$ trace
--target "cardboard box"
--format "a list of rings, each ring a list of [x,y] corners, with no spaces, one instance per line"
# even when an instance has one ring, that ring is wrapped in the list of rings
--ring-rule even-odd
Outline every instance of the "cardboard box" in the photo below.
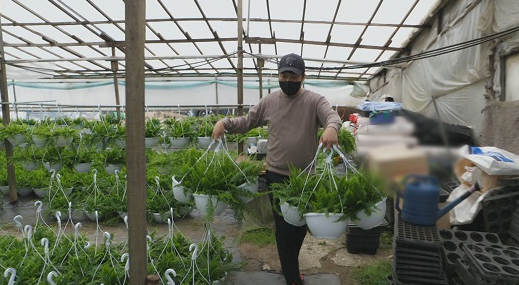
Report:
[[[429,174],[429,169],[427,156],[425,152],[417,149],[411,149],[404,145],[392,145],[373,148],[366,151],[365,159],[366,169],[371,172],[377,174],[386,179],[388,183],[398,180],[410,174]]]

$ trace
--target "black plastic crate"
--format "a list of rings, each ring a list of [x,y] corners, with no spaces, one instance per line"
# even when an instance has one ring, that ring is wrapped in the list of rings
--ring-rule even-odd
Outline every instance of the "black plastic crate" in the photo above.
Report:
[[[380,225],[369,230],[365,230],[357,226],[353,223],[349,223],[346,232],[346,246],[348,253],[353,254],[359,254],[363,253],[371,255],[375,255],[377,253],[380,243],[380,237],[381,233],[385,230],[388,224],[385,219]]]
[[[346,246],[348,253],[353,254],[357,254],[364,253],[370,255],[375,255],[378,250],[380,242],[380,234],[363,234],[365,235],[359,234],[356,235],[352,234],[346,234]]]

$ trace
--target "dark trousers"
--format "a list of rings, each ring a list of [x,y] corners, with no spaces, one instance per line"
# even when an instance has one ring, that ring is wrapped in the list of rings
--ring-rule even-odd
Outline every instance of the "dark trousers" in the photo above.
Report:
[[[301,285],[302,281],[299,274],[299,263],[298,258],[307,230],[306,225],[302,226],[295,226],[286,222],[280,212],[279,199],[274,200],[271,192],[270,195],[270,199],[272,204],[276,230],[275,233],[278,253],[281,264],[282,271],[288,285],[296,284]],[[288,177],[271,171],[266,171],[266,182],[268,188],[271,183],[282,183],[289,178]]]

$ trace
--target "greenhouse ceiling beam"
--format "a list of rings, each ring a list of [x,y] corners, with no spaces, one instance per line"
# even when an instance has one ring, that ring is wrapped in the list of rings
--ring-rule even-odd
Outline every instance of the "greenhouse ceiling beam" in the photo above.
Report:
[[[275,44],[279,42],[288,43],[318,45],[326,46],[347,47],[352,48],[354,47],[366,49],[385,50],[400,52],[404,50],[404,48],[389,47],[368,45],[358,45],[345,43],[333,42],[304,40],[280,38],[249,37],[244,39],[245,43],[258,44]],[[4,47],[59,47],[82,46],[96,45],[102,47],[124,47],[125,43],[124,41],[115,41],[113,42],[76,42],[62,43],[56,42],[23,44],[15,43],[5,43]],[[189,38],[190,39],[164,40],[147,40],[146,44],[180,43],[192,43],[226,41],[231,41],[236,42],[238,38],[220,38],[216,40],[213,38],[201,38],[197,39]]]
[[[352,49],[350,53],[346,59],[350,60],[360,45],[363,39],[363,37],[365,33],[369,27],[370,24],[377,14],[384,0],[379,0],[378,4],[374,10],[371,16],[364,27],[362,31],[358,37],[354,47]],[[337,71],[337,75],[341,73],[343,71],[341,70]],[[382,52],[383,52],[387,51],[386,50],[385,48]]]
[[[111,21],[105,20],[99,20],[95,21],[59,21],[50,23],[34,22],[22,22],[6,23],[2,25],[8,27],[23,26],[73,26],[96,25],[102,25],[120,23],[124,23],[124,20],[115,20]],[[250,22],[255,22],[262,23],[266,22],[275,23],[282,23],[305,24],[330,24],[330,21],[314,20],[296,20],[274,19],[250,18]],[[375,27],[390,27],[413,28],[422,29],[427,28],[431,28],[431,24],[403,24],[381,23],[370,23],[370,26]],[[365,26],[367,23],[359,22],[351,22],[335,21],[333,25],[348,26]],[[236,22],[237,18],[206,17],[207,21],[216,22],[225,21]],[[174,18],[174,21],[183,22],[194,22],[205,21],[203,18]],[[173,19],[147,19],[147,23],[152,23],[171,22]],[[4,14],[0,14],[3,17],[10,21],[12,21]]]
[[[409,16],[413,11],[418,4],[419,0],[415,0],[414,4],[413,4],[407,12],[406,15],[402,18],[401,23],[401,24],[406,21]],[[389,46],[392,42],[393,38],[400,29],[398,26],[392,33],[389,37],[384,46]],[[385,51],[386,50],[382,50],[376,58],[375,61],[378,61],[381,57]],[[366,71],[367,72],[369,69],[366,70]]]
[[[6,62],[10,64],[14,64],[42,62],[64,62],[71,61],[69,62],[82,61],[124,61],[126,57],[114,57],[109,56],[105,57],[100,57],[78,58],[65,58],[43,59],[39,58],[33,59],[18,59],[6,60]],[[187,59],[201,59],[230,58],[237,58],[236,55],[225,56],[219,55],[180,55],[176,56],[153,56],[145,57],[145,60],[164,60]],[[304,57],[305,61],[316,62],[331,63],[351,65],[373,64],[374,62],[346,61],[342,60],[334,60],[323,58],[312,58]],[[253,54],[244,54],[244,58],[253,58],[274,59],[278,59],[282,57],[282,55]]]
[[[188,41],[192,39],[188,32],[185,31],[179,23],[180,22],[175,21],[175,18],[171,12],[163,2],[162,0],[157,0],[157,1],[170,18],[185,37]],[[198,45],[197,42],[191,41],[191,42],[198,52],[202,55],[204,54],[201,49]],[[212,63],[207,60],[206,59],[207,64],[209,64],[214,70],[217,74],[219,73],[218,69],[216,69]],[[236,38],[235,37],[234,41],[238,39]],[[218,39],[219,42],[222,39]],[[211,40],[214,41],[214,39]],[[146,41],[145,44],[147,43]]]
[[[346,47],[352,48],[356,46],[355,44],[351,44],[335,42],[303,40],[293,39],[274,38],[252,37],[245,38],[245,42],[267,44],[274,44],[278,42],[299,44],[300,43],[304,44],[317,45],[327,46]],[[359,48],[367,49],[384,50],[382,49],[393,51],[400,51],[404,50],[403,48],[389,47],[386,48],[382,46],[364,45],[358,45]]]
[[[22,8],[36,17],[37,17],[46,23],[50,24],[52,22],[47,19],[33,10],[28,7],[24,5],[19,1],[17,0],[13,0],[13,2],[20,6]],[[31,29],[27,27],[21,27],[24,29],[40,37],[51,44],[55,44],[56,42],[44,34],[41,33],[33,29]],[[80,57],[83,55],[79,54],[78,54],[67,46],[58,46],[62,49],[67,52],[77,56]],[[72,38],[70,34],[69,34],[63,30],[56,26],[52,26],[60,32]],[[92,64],[104,69],[106,69],[107,68],[95,62],[89,62]],[[50,51],[43,49],[47,52],[53,54]],[[50,2],[56,5],[53,1]],[[86,67],[81,66],[81,67],[86,68]]]
[[[340,7],[342,0],[339,0],[337,4],[333,18],[333,20],[331,24],[326,38],[326,42],[328,43],[326,46],[324,56],[326,59],[329,49],[330,45],[329,44],[331,40],[331,35],[334,25],[334,23],[337,17]],[[320,75],[322,69],[324,65],[325,64],[321,64],[318,75]]]

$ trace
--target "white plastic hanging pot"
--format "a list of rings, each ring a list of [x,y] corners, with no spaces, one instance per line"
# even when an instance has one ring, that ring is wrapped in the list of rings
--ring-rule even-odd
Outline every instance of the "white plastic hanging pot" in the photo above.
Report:
[[[238,186],[238,188],[245,189],[254,194],[256,194],[258,191],[258,181],[256,178],[256,180],[244,183]],[[240,196],[239,199],[245,203],[247,203],[253,200],[255,198],[250,197]]]
[[[32,139],[36,148],[44,148],[47,142],[48,141],[44,139],[40,139],[34,136],[33,135]]]
[[[206,214],[207,212],[207,206],[209,199],[210,195],[200,194],[193,194],[196,207],[201,214]],[[224,202],[223,201],[219,201],[217,197],[211,197],[211,202],[215,208],[214,209],[214,215],[218,215],[222,213],[228,205]]]
[[[159,138],[157,137],[146,137],[145,140],[145,148],[152,148],[158,145],[159,141]]]
[[[122,167],[120,165],[108,164],[105,168],[106,172],[110,174],[115,174],[115,171],[120,171]]]
[[[86,210],[84,210],[84,214],[92,221],[96,221],[95,210],[94,212],[90,212]],[[98,212],[98,220],[101,221],[104,217],[104,215]]]
[[[55,146],[58,147],[62,147],[67,146],[71,144],[73,139],[72,137],[64,137],[60,136],[56,139]]]
[[[383,222],[386,212],[386,197],[385,197],[376,204],[373,212],[369,215],[363,210],[357,214],[358,220],[353,221],[356,225],[365,230],[371,229],[379,225]]]
[[[20,134],[17,134],[11,137],[8,137],[7,139],[13,146],[17,146],[26,142],[26,137],[24,135]]]
[[[302,226],[306,224],[307,223],[304,218],[301,217],[297,208],[297,207],[291,205],[286,202],[280,205],[281,211],[282,214],[285,221],[290,224],[296,226]]]
[[[115,142],[116,146],[120,148],[124,148],[126,147],[126,143],[125,139],[116,139]]]
[[[192,193],[184,188],[184,187],[179,184],[181,183],[177,181],[173,175],[172,180],[172,186],[173,190],[174,198],[181,203],[186,204],[190,202],[192,197]]]
[[[88,173],[90,171],[92,163],[79,163],[75,165],[74,164],[74,168],[76,172],[81,173]]]
[[[167,217],[166,212],[166,214],[158,213],[152,213],[153,219],[156,223],[161,224],[165,223],[166,222],[164,218],[165,217]],[[167,218],[166,219],[167,221]]]
[[[0,186],[0,191],[2,194],[3,195],[7,195],[9,192],[9,186]]]
[[[172,149],[173,148],[185,148],[189,143],[189,138],[186,137],[178,138],[169,137],[169,140],[171,144]]]
[[[212,141],[212,138],[210,137],[199,137],[197,138],[198,146],[203,149],[207,149],[210,145]]]
[[[21,164],[23,168],[27,171],[31,171],[35,170],[39,168],[41,164],[39,161],[22,161]]]
[[[62,166],[62,164],[58,162],[44,162],[44,166],[49,172],[52,168],[53,169],[57,172],[57,171],[61,170]]]
[[[348,219],[342,221],[338,221],[343,215],[342,213],[338,214],[334,214],[330,213],[327,218],[325,213],[305,213],[304,216],[309,229],[312,234],[315,238],[324,239],[336,239],[340,237],[346,229],[348,223]]]
[[[24,197],[28,196],[33,192],[32,188],[28,187],[21,187],[17,189],[17,191],[19,195]]]
[[[74,221],[85,220],[86,218],[86,216],[84,210],[80,209],[72,209],[72,218]]]
[[[39,197],[46,197],[48,193],[48,188],[46,187],[42,188],[33,188],[34,193]]]

